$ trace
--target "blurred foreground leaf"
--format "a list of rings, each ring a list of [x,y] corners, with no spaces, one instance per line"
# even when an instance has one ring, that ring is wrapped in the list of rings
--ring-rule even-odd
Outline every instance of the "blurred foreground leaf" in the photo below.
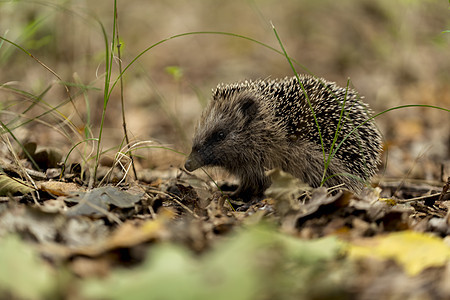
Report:
[[[413,276],[418,274],[423,270],[430,267],[438,267],[443,266],[450,261],[450,248],[445,244],[443,240],[437,237],[426,234],[410,231],[402,231],[383,236],[376,237],[367,242],[362,245],[351,245],[349,252],[349,257],[357,259],[367,257],[376,257],[382,259],[393,259],[402,266],[409,275]]]
[[[16,236],[10,236],[0,238],[0,298],[4,299],[5,294],[14,296],[25,299],[48,299],[52,291],[54,291],[56,279],[51,273],[49,268],[40,259],[37,252],[23,242]]]
[[[222,299],[284,298],[297,298],[311,293],[311,288],[316,287],[314,293],[323,295],[329,292],[336,296],[336,291],[342,288],[339,272],[326,267],[328,261],[335,260],[342,245],[333,237],[311,241],[305,241],[284,235],[262,226],[258,226],[243,230],[234,236],[220,243],[218,247],[198,259],[186,249],[175,245],[155,245],[149,252],[145,263],[134,270],[118,270],[104,281],[90,280],[84,283],[83,294],[89,298],[102,299]]]
[[[294,177],[290,174],[285,172],[278,169],[274,169],[267,172],[266,171],[266,175],[269,176],[272,182],[271,186],[266,190],[265,194],[268,196],[278,200],[289,201],[295,200],[299,198],[303,194],[307,191],[311,191],[312,188],[297,178]]]

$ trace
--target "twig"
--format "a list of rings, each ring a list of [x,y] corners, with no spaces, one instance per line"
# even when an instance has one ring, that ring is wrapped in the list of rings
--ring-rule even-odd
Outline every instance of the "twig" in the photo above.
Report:
[[[434,197],[441,195],[441,193],[433,193],[435,194],[421,196],[413,198],[407,199],[401,199],[395,200],[400,203],[416,202],[414,201],[428,200]]]
[[[127,147],[128,150],[130,144],[127,132],[127,128],[125,114],[124,97],[123,93],[124,89],[123,84],[123,78],[121,75],[120,80],[120,94],[121,100],[123,128]],[[121,53],[120,49],[122,45],[120,42],[119,37],[119,36],[118,13],[116,9],[115,13],[116,23],[116,36],[117,44],[118,62],[120,75],[122,72],[122,66]],[[131,163],[134,175],[136,180],[138,179],[133,156],[130,150],[128,153],[131,160]]]
[[[412,164],[408,170],[407,174],[402,178],[402,180],[393,194],[393,196],[397,195],[397,194],[400,190],[411,173],[413,169],[421,158],[422,158],[429,149],[429,146],[428,149],[423,149],[421,153],[415,158]]]
[[[444,185],[441,193],[439,197],[438,201],[442,201],[444,197],[444,196],[448,191],[450,188],[450,178],[449,176],[445,185]]]
[[[155,194],[161,194],[167,196],[169,196],[173,199],[170,199],[174,201],[178,204],[184,209],[193,215],[195,218],[200,219],[200,216],[199,216],[189,208],[180,201],[182,201],[179,197],[175,195],[170,193],[164,192],[157,190],[152,190],[148,191]]]

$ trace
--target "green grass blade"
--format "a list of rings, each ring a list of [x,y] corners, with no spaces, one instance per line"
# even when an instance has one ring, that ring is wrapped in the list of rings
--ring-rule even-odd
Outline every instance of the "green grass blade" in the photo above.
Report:
[[[41,171],[40,167],[38,165],[31,155],[23,145],[16,137],[10,129],[1,121],[0,120],[0,125],[5,131],[9,133],[14,140],[19,146],[31,162],[36,169],[37,170]]]
[[[347,100],[349,88],[350,80],[348,79],[347,81],[346,90],[339,119],[337,127],[335,131],[335,135],[334,135],[332,143],[330,147],[327,159],[324,168],[324,170],[322,178],[321,185],[323,185],[329,177],[327,179],[326,176],[326,172],[331,161],[334,156],[333,149],[337,141],[340,132],[343,125],[342,124],[342,120],[344,115],[345,109],[345,105]],[[336,101],[338,101],[337,97],[335,97]]]
[[[246,36],[228,32],[214,31],[196,31],[192,32],[183,33],[171,36],[165,39],[159,41],[153,44],[146,48],[137,55],[123,70],[118,76],[115,80],[111,86],[110,95],[114,88],[117,84],[119,80],[128,69],[141,57],[150,50],[157,46],[167,42],[174,39],[195,35],[219,35],[226,36],[243,39],[257,44],[277,53],[284,56],[283,52],[277,49],[259,41],[252,38]],[[306,67],[290,57],[290,60],[301,67],[306,73],[313,74]]]
[[[73,146],[71,148],[67,154],[65,159],[64,160],[63,165],[63,169],[61,173],[61,177],[62,176],[64,175],[65,167],[67,163],[68,159],[70,155],[77,146],[83,143],[90,141],[96,141],[99,139],[95,138],[90,138],[83,140],[77,143]]]
[[[287,53],[283,44],[274,25],[272,23],[272,28],[281,48],[283,53],[296,77],[299,84],[307,100],[308,104],[313,116],[318,132],[320,140],[323,156],[323,160],[325,165],[326,159],[326,157],[325,148],[321,132],[320,126],[319,124],[310,99],[303,85],[295,68],[291,59]]]
[[[97,146],[97,150],[95,158],[95,164],[93,178],[95,184],[99,162],[101,145],[102,137],[107,105],[110,97],[110,81],[112,70],[113,53],[115,38],[115,25],[116,19],[114,16],[113,26],[113,33],[112,37],[111,52],[110,50],[109,41],[107,33],[105,28],[101,22],[99,22],[102,31],[103,37],[105,44],[105,49],[106,53],[105,58],[105,75],[104,88],[103,107],[101,120],[98,138]],[[116,14],[116,1],[114,1],[114,15]]]

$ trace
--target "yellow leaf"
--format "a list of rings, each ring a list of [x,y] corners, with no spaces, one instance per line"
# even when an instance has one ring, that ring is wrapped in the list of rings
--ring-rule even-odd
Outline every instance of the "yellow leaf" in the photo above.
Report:
[[[398,264],[402,265],[407,274],[413,276],[418,274],[423,270],[429,267],[437,267],[445,265],[450,259],[450,247],[447,246],[442,239],[431,235],[410,231],[402,231],[383,236],[365,240],[364,244],[351,245],[349,249],[349,257],[353,259],[358,259],[368,257],[374,257],[382,259],[394,259]]]
[[[395,206],[397,203],[394,199],[390,198],[379,198],[379,201],[382,202],[383,202],[391,206]]]

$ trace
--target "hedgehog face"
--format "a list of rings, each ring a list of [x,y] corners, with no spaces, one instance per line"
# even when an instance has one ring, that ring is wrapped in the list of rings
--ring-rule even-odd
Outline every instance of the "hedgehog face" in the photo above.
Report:
[[[226,98],[213,99],[203,114],[199,124],[194,135],[192,150],[185,164],[186,170],[192,171],[203,166],[218,166],[223,167],[231,171],[244,159],[240,150],[244,147],[248,147],[251,142],[250,129],[252,122],[258,111],[258,106],[255,100],[245,93],[238,93]]]
[[[217,166],[223,165],[223,158],[218,151],[226,145],[226,141],[229,135],[228,131],[219,128],[209,133],[202,138],[198,137],[194,143],[191,153],[186,161],[185,166],[186,170],[191,171],[206,165]]]

